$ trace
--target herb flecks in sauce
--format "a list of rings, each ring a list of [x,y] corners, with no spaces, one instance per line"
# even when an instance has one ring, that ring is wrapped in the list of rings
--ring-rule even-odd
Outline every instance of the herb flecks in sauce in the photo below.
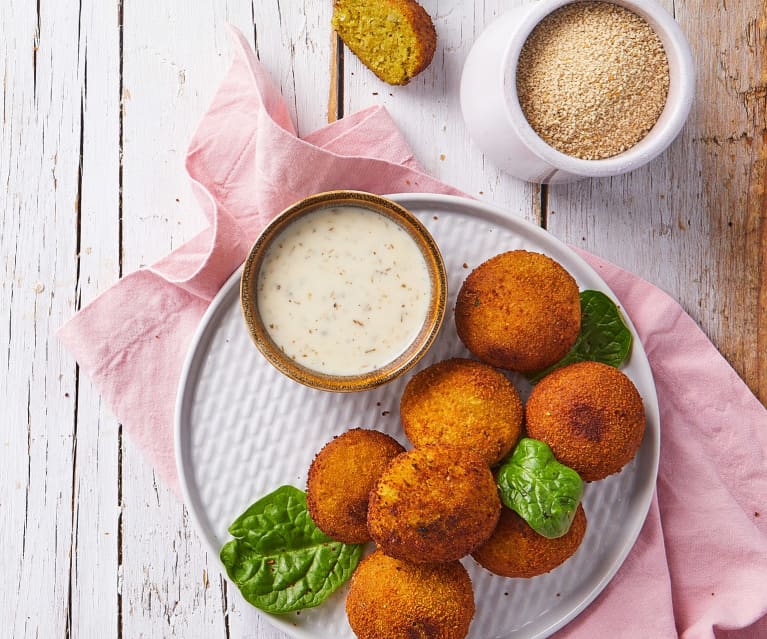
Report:
[[[266,254],[260,272],[257,292],[260,313],[271,337],[286,354],[308,368],[329,374],[354,375],[372,371],[396,359],[416,337],[427,315],[431,286],[426,262],[417,244],[402,227],[383,215],[360,207],[344,206],[318,210],[294,221],[284,229]]]

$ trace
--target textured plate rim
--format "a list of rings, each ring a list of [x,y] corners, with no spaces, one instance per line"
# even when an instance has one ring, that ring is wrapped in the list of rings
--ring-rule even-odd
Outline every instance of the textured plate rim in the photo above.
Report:
[[[242,265],[230,276],[207,308],[189,345],[180,376],[174,415],[174,449],[180,489],[194,529],[210,553],[214,555],[221,572],[226,575],[214,537],[202,524],[200,513],[204,511],[197,496],[192,493],[193,469],[184,437],[190,394],[189,381],[196,373],[205,346],[211,339],[210,328],[218,315],[225,310],[230,297],[239,298],[239,283]],[[634,338],[631,356],[649,377],[651,396],[643,396],[652,437],[646,440],[651,446],[651,471],[644,479],[637,491],[637,505],[633,511],[635,526],[625,538],[623,546],[600,578],[573,608],[547,625],[526,636],[526,639],[544,639],[570,622],[588,607],[614,577],[633,547],[642,529],[651,505],[656,485],[660,454],[660,418],[657,396],[647,355],[631,319],[624,310],[623,317]],[[496,206],[459,196],[424,193],[398,193],[385,196],[407,208],[423,209],[427,208],[472,215],[514,230],[520,229],[535,240],[542,251],[549,255],[563,254],[601,284],[600,288],[614,299],[618,298],[599,274],[574,250],[545,230]],[[309,639],[315,636],[310,632],[292,625],[279,616],[257,611],[265,616],[273,626],[290,636],[300,639]]]

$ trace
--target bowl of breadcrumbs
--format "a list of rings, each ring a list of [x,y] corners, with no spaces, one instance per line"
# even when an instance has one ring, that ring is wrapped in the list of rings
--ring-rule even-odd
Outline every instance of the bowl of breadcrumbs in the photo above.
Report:
[[[678,135],[689,113],[694,93],[694,67],[688,42],[675,20],[659,5],[651,0],[543,0],[532,5],[510,11],[491,23],[474,44],[465,63],[461,83],[461,104],[468,131],[481,150],[502,168],[519,178],[542,183],[561,183],[587,177],[603,177],[621,174],[642,166],[664,151]]]

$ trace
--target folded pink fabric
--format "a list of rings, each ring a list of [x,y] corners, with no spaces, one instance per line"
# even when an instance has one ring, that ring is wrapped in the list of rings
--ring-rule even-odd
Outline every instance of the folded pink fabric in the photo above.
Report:
[[[210,224],[208,229],[151,267],[126,276],[65,324],[58,334],[159,473],[176,489],[172,429],[175,394],[187,347],[205,309],[226,279],[240,265],[261,227],[287,205],[311,193],[342,187],[384,193],[415,191],[460,194],[457,190],[428,176],[420,168],[387,112],[375,107],[338,121],[303,139],[297,139],[286,106],[242,35],[234,32],[235,54],[232,67],[190,145],[187,166],[199,203]],[[656,287],[616,267],[582,252],[608,283],[636,325],[649,357],[658,390],[662,424],[661,463],[656,496],[639,540],[613,581],[588,609],[556,635],[569,638],[622,637],[652,638],[767,637],[767,471],[767,412],[679,305]]]

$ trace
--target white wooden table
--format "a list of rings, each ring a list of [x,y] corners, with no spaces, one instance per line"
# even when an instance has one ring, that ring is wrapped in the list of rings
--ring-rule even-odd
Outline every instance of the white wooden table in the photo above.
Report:
[[[603,256],[659,285],[678,299],[762,400],[767,400],[767,240],[765,177],[767,170],[767,14],[762,0],[662,0],[689,36],[699,70],[699,93],[687,128],[667,153],[644,169],[623,177],[552,188],[524,184],[499,172],[471,144],[459,115],[458,86],[462,63],[473,39],[493,17],[522,0],[422,0],[436,23],[440,43],[431,67],[407,87],[385,86],[340,47],[330,30],[331,1],[257,0],[0,0],[0,55],[3,92],[0,137],[0,242],[3,264],[0,293],[0,533],[3,586],[0,590],[1,637],[131,637],[282,638],[229,588],[191,529],[184,507],[157,477],[53,334],[63,322],[121,276],[159,258],[199,230],[204,222],[191,195],[183,165],[187,142],[230,62],[229,22],[244,31],[285,95],[301,135],[362,107],[381,103],[389,109],[428,171],[471,194],[546,227],[559,238]]]

